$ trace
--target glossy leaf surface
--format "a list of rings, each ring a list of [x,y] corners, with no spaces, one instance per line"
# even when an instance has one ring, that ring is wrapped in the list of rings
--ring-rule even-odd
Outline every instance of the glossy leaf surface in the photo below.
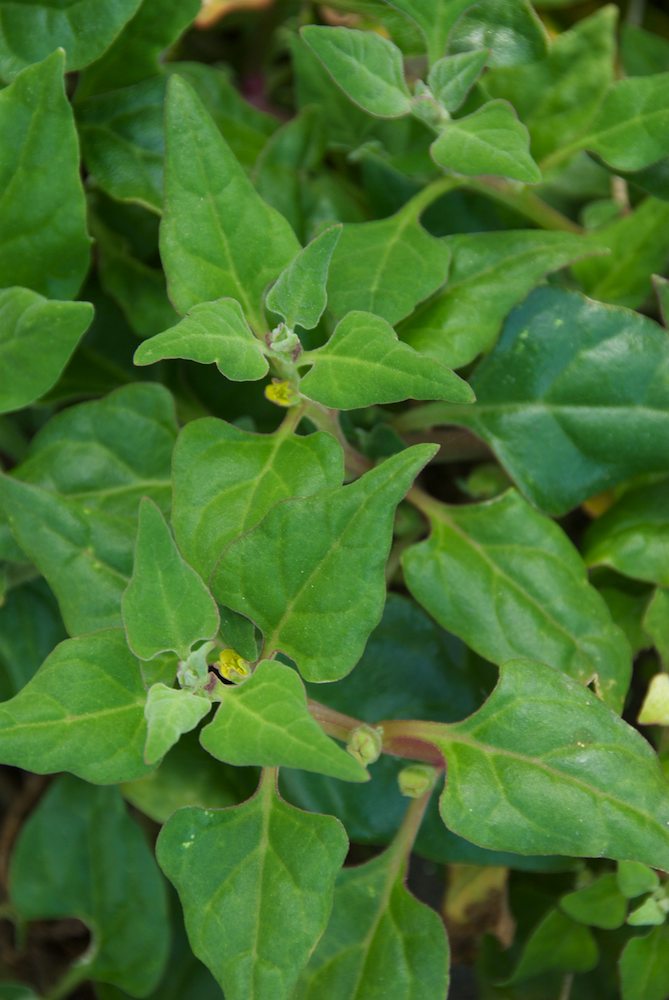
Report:
[[[589,527],[585,540],[584,557],[590,565],[605,564],[628,576],[666,586],[669,585],[669,481],[662,479],[657,482],[643,485],[629,490],[607,511]]]

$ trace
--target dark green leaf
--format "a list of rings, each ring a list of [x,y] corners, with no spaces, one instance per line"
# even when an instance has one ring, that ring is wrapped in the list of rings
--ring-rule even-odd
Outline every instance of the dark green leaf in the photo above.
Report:
[[[639,485],[628,490],[599,518],[592,523],[586,534],[584,544],[584,558],[589,565],[604,564],[627,576],[663,585],[669,585],[669,480],[663,479],[654,483]]]
[[[165,188],[166,207],[161,230],[161,252],[171,298],[178,311],[185,313],[195,305],[228,296],[239,300],[249,321],[261,331],[264,327],[261,308],[262,293],[300,249],[297,240],[287,221],[258,196],[223,138],[191,87],[177,76],[169,82],[166,118],[167,150]]]
[[[551,972],[571,973],[588,971],[597,964],[598,952],[597,945],[589,929],[573,921],[558,910],[551,910],[535,929],[528,940],[518,963],[511,977],[507,980],[508,984],[523,982],[542,973]]]
[[[214,593],[221,602],[254,621],[264,634],[264,652],[280,650],[295,660],[306,679],[317,681],[335,680],[351,670],[359,658],[370,633],[380,619],[385,599],[384,569],[390,547],[395,508],[422,467],[436,451],[433,445],[419,445],[395,455],[351,485],[308,497],[290,500],[273,507],[262,522],[227,548],[213,578]]]
[[[78,143],[71,109],[65,95],[63,80],[64,55],[56,51],[42,62],[28,68],[9,86],[0,92],[0,143],[3,153],[0,169],[0,287],[23,286],[52,298],[69,299],[78,292],[89,265],[89,241],[86,231],[84,194],[80,178]],[[34,7],[22,5],[11,9],[34,17]],[[35,32],[28,31],[25,37],[31,39]]]
[[[467,117],[454,120],[444,125],[438,137],[431,146],[431,153],[436,163],[447,170],[468,176],[485,175],[499,176],[532,184],[541,181],[541,172],[529,153],[529,136],[526,128],[518,119],[511,105],[501,99],[487,103]]]
[[[527,0],[481,0],[469,7],[459,19],[449,37],[449,49],[458,52],[474,49],[489,49],[491,66],[514,66],[526,63],[534,63],[546,54],[548,38],[545,28]]]
[[[451,367],[462,367],[493,347],[505,316],[548,274],[591,252],[588,243],[581,237],[563,233],[515,230],[511,232],[495,232],[457,235],[446,238],[444,242],[453,255],[449,280],[444,290],[418,308],[400,328],[400,336],[413,347]]]
[[[376,33],[340,27],[322,27],[310,25],[302,29],[301,36],[323,64],[337,85],[346,93],[349,98],[370,114],[383,118],[395,118],[408,114],[411,109],[411,97],[404,78],[402,53],[393,43]]]
[[[621,710],[631,674],[631,653],[622,631],[614,625],[604,601],[588,581],[583,561],[563,531],[548,518],[538,513],[513,490],[491,501],[475,505],[447,506],[435,502],[430,511],[432,531],[429,540],[407,550],[403,558],[404,576],[411,592],[442,626],[462,638],[470,647],[490,661],[500,664],[517,657],[529,657],[562,671],[584,684],[594,680],[604,700],[614,708]]]
[[[664,665],[669,667],[669,590],[658,588],[652,598],[643,621],[643,627],[655,646]]]
[[[622,1000],[665,1000],[669,989],[669,927],[664,925],[655,928],[648,934],[642,937],[635,937],[626,944],[620,960],[620,971]]]
[[[0,706],[0,758],[2,762],[40,773],[68,771],[92,782],[106,784],[137,778],[148,772],[142,756],[146,733],[144,714],[145,693],[139,663],[128,650],[122,630],[108,630],[77,639],[67,640],[56,647],[29,683],[11,700]]]
[[[57,381],[74,350],[93,318],[93,306],[82,302],[53,302],[28,289],[16,287],[0,290],[0,363],[3,373],[3,381],[0,387],[0,413],[20,409],[44,395]]]
[[[425,39],[427,52],[431,63],[435,61],[445,54],[447,37],[461,12],[471,5],[471,0],[450,0],[450,2],[435,2],[435,0],[383,0],[388,4],[409,17],[420,30]]]
[[[308,496],[321,490],[340,485],[344,476],[342,449],[331,435],[319,433],[304,437],[277,433],[270,435],[255,434],[213,418],[206,418],[188,424],[180,433],[174,455],[174,499],[173,522],[176,539],[183,554],[205,579],[209,579],[224,549],[233,539],[256,526],[274,505],[293,496]]]
[[[567,915],[577,922],[604,929],[615,929],[624,923],[627,912],[627,900],[621,891],[615,874],[609,873],[601,876],[589,884],[562,897],[560,901],[560,907]],[[635,862],[622,862],[627,865]]]
[[[55,599],[42,579],[11,588],[0,608],[0,698],[5,699],[12,697],[28,682],[51,651],[66,636]]]
[[[408,398],[421,399],[447,399],[453,402],[472,402],[474,397],[469,386],[449,369],[433,359],[422,356],[411,347],[399,341],[392,327],[381,317],[366,312],[350,312],[340,322],[326,345],[302,357],[313,366],[300,383],[300,390],[307,396],[326,406],[342,410],[354,409],[376,404],[397,402]]]
[[[85,956],[86,978],[112,983],[136,996],[145,996],[159,981],[169,952],[169,929],[165,886],[142,830],[130,819],[118,789],[94,788],[71,777],[60,777],[49,789],[23,827],[13,855],[10,873],[10,893],[13,905],[24,921],[76,917],[87,922],[93,935],[92,948]]]
[[[182,809],[167,822],[160,836],[157,849],[159,863],[179,892],[185,915],[187,931],[194,953],[209,967],[229,1000],[248,1000],[252,997],[286,1000],[294,996],[295,982],[327,924],[332,904],[335,877],[346,855],[347,841],[340,824],[335,818],[300,812],[276,796],[271,773],[265,777],[256,796],[239,806],[223,810]]]
[[[330,775],[345,781],[365,781],[368,776],[358,762],[327,736],[309,712],[304,687],[298,675],[290,668],[274,661],[262,661],[249,679],[226,691],[214,720],[202,730],[200,740],[203,747],[215,757],[230,764],[293,767]]]
[[[102,8],[96,0],[30,0],[26,3],[3,3],[0,37],[0,76],[6,80],[13,78],[22,69],[47,57],[57,48],[65,49],[68,71],[78,70],[99,58],[119,33],[125,24],[136,12],[141,0],[106,0]]]

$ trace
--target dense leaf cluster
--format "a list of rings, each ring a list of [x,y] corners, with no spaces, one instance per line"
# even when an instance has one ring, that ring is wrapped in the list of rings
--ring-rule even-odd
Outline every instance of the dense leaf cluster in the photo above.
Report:
[[[669,993],[669,347],[669,18],[651,4],[578,4],[567,0],[348,0],[247,3],[228,0],[0,0],[0,759],[17,799],[6,803],[0,845],[12,855],[0,868],[7,933],[0,941],[0,997],[182,1000],[444,1000],[449,990],[450,949],[486,998],[663,1000]],[[57,972],[25,961],[30,927],[66,927],[68,917],[85,923],[91,943]]]

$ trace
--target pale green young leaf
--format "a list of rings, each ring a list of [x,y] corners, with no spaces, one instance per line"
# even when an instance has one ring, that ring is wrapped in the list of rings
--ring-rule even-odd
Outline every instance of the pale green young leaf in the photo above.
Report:
[[[134,361],[139,366],[152,364],[163,359],[180,358],[206,364],[215,363],[219,371],[229,379],[237,381],[256,380],[261,378],[268,372],[268,364],[259,341],[253,334],[246,321],[240,304],[232,298],[222,298],[217,301],[202,303],[193,306],[179,323],[144,342],[135,352]]]
[[[93,306],[83,302],[54,302],[28,289],[15,287],[0,290],[0,368],[4,376],[0,387],[0,413],[21,409],[45,394],[57,381],[70,357],[93,318]]]
[[[669,587],[669,480],[663,479],[657,482],[639,485],[628,490],[599,518],[592,522],[586,533],[584,541],[584,558],[589,565],[608,565],[624,575]]]
[[[294,1000],[316,1000],[325,996],[330,1000],[384,1000],[391,996],[396,1000],[424,1000],[428,997],[446,997],[448,990],[448,944],[442,921],[436,912],[417,900],[405,886],[406,862],[396,848],[391,848],[363,865],[343,869],[337,879],[332,915],[329,924],[297,986]]]
[[[278,649],[294,659],[306,680],[331,681],[348,674],[360,657],[370,633],[381,617],[386,594],[384,571],[390,547],[395,507],[408,490],[416,475],[435,453],[433,445],[418,445],[391,457],[352,484],[304,498],[289,500],[272,508],[259,525],[230,545],[225,551],[213,577],[213,589],[219,601],[251,619],[263,631],[267,653]]]
[[[514,66],[536,62],[546,55],[548,44],[548,36],[543,24],[527,0],[481,0],[469,6],[456,23],[449,37],[449,50],[459,52],[481,49],[488,49],[490,66]]]
[[[484,175],[500,176],[530,184],[540,183],[542,174],[529,152],[529,135],[526,128],[518,119],[511,105],[501,100],[494,100],[487,103],[468,116],[446,123],[431,147],[431,153],[435,162],[444,169],[469,176]]]
[[[281,274],[267,296],[266,307],[283,318],[288,327],[292,330],[298,325],[305,329],[312,329],[316,327],[327,305],[327,293],[326,289],[329,269],[333,253],[342,233],[342,226],[334,226],[327,229],[313,240],[293,260]]]
[[[146,734],[144,714],[145,693],[139,663],[129,651],[122,630],[114,629],[63,642],[55,648],[28,684],[12,699],[0,704],[0,759],[3,763],[40,773],[68,771],[92,783],[109,784],[137,779],[149,771],[142,757]]]
[[[10,867],[10,899],[22,922],[75,917],[86,922],[92,933],[91,948],[85,959],[89,979],[115,984],[135,996],[144,996],[157,985],[168,957],[170,936],[166,888],[143,830],[130,817],[117,788],[95,788],[69,777],[59,777],[48,789],[23,826],[17,840]]]
[[[341,319],[350,311],[358,310],[374,313],[393,325],[413,311],[417,303],[428,297],[445,283],[450,263],[450,252],[444,242],[428,234],[417,219],[421,209],[410,202],[387,219],[345,225],[331,261],[328,283],[328,308],[337,319]]]
[[[337,818],[299,811],[279,798],[268,773],[255,796],[239,806],[221,810],[183,809],[176,813],[163,828],[156,847],[159,864],[178,891],[184,911],[187,932],[194,953],[207,965],[224,991],[227,1000],[248,1000],[252,998],[292,999],[296,981],[327,924],[332,905],[335,878],[347,852],[347,839]]]
[[[144,759],[147,764],[153,764],[160,760],[183,735],[195,728],[211,709],[212,705],[210,699],[195,694],[185,689],[172,688],[160,683],[152,685],[148,692],[144,711],[147,724],[147,736],[144,751]]]
[[[622,630],[614,625],[605,602],[588,580],[584,563],[560,527],[537,511],[513,490],[482,504],[447,506],[436,502],[430,510],[431,538],[406,550],[403,559],[404,576],[411,593],[442,626],[462,638],[473,650],[498,665],[517,657],[536,659],[586,684],[595,678],[598,691],[610,706],[621,709],[630,679],[631,653]]]
[[[252,433],[214,418],[205,418],[188,423],[182,430],[177,441],[173,462],[174,494],[172,523],[179,547],[192,566],[208,581],[225,547],[236,537],[256,526],[273,506],[289,497],[306,496],[341,485],[344,476],[343,455],[338,442],[330,434],[318,433],[306,436]]]
[[[0,142],[3,152],[0,162],[0,287],[21,286],[56,299],[67,299],[76,295],[88,268],[90,257],[89,241],[86,231],[86,208],[80,172],[78,143],[71,109],[65,94],[63,78],[64,56],[61,50],[23,71],[11,85],[0,91]]]
[[[588,242],[593,250],[600,247],[611,252],[582,260],[571,268],[587,295],[598,300],[634,308],[642,306],[651,293],[651,274],[662,270],[669,257],[669,202],[653,198],[647,198],[633,210],[589,235]]]
[[[203,729],[200,735],[201,745],[217,759],[239,766],[252,765],[297,768],[324,774],[346,781],[366,781],[368,776],[363,767],[349,754],[328,737],[309,712],[305,690],[297,672],[276,661],[261,661],[251,676],[236,686],[226,689],[214,720]]]
[[[299,250],[299,243],[287,221],[259,197],[211,118],[190,86],[176,75],[169,81],[166,114],[166,141],[165,211],[160,234],[161,253],[171,299],[178,311],[184,313],[197,304],[229,296],[240,301],[248,320],[262,330],[264,326],[261,304],[266,287],[273,281]]]
[[[0,15],[0,77],[8,81],[26,67],[43,59],[59,48],[65,50],[68,72],[80,69],[99,58],[138,9],[142,0],[107,0],[102,7],[94,0],[29,0],[22,3],[3,3]]]
[[[582,237],[566,233],[516,230],[512,231],[454,235],[443,240],[452,253],[451,273],[446,288],[419,307],[399,328],[400,337],[411,346],[451,367],[462,367],[493,347],[506,315],[548,274],[591,252],[588,242]]]
[[[488,442],[519,487],[535,504],[552,513],[562,513],[591,496],[639,473],[666,472],[669,440],[669,342],[665,330],[647,318],[623,308],[603,305],[562,289],[550,288],[536,290],[508,321],[498,346],[478,369],[471,382],[478,402],[466,408],[433,403],[412,415],[413,420],[463,424]]]
[[[447,111],[452,113],[458,110],[485,67],[489,54],[487,50],[483,49],[447,56],[439,60],[431,67],[428,78],[428,84],[434,96]]]
[[[381,317],[366,312],[351,312],[339,323],[327,344],[303,357],[313,366],[300,383],[300,392],[326,406],[341,410],[354,409],[372,405],[397,402],[408,398],[421,399],[445,399],[455,402],[472,402],[474,397],[468,384],[439,362],[421,355],[411,347],[399,341],[393,328]]]
[[[162,70],[161,54],[176,42],[180,35],[191,23],[201,8],[201,0],[142,0],[136,12],[102,55],[80,75],[77,86],[77,99],[96,93],[128,86],[157,74]]]
[[[192,647],[197,641],[211,639],[218,631],[219,617],[215,602],[199,576],[183,558],[158,507],[150,499],[144,498],[140,504],[133,574],[122,598],[122,614],[130,648],[140,659],[149,660],[163,652],[174,651],[182,660],[186,660]]]
[[[617,866],[616,879],[620,890],[626,898],[631,899],[654,890],[659,886],[659,878],[656,872],[641,863],[632,861],[620,861]]]
[[[446,827],[482,846],[524,854],[556,854],[580,857],[607,857],[619,860],[636,860],[662,870],[669,869],[669,788],[651,745],[581,684],[542,663],[515,659],[501,667],[501,679],[485,705],[467,720],[447,727],[437,723],[415,723],[415,732],[436,745],[446,756],[448,779],[439,805]]]
[[[616,929],[624,924],[627,913],[627,899],[620,890],[615,873],[606,873],[587,885],[563,896],[560,900],[560,907],[569,917],[583,924],[604,929]],[[622,862],[626,864],[634,864],[634,862]]]
[[[523,66],[501,67],[489,70],[481,80],[481,88],[491,98],[503,98],[509,100],[529,130],[533,155],[538,159],[544,158],[577,137],[592,119],[604,95],[614,80],[615,54],[615,33],[618,11],[613,5],[607,5],[555,37],[551,44],[546,57]]]
[[[341,27],[325,27],[310,25],[301,30],[302,38],[322,63],[334,81],[353,101],[370,114],[382,118],[402,117],[411,111],[411,96],[405,81],[402,52],[392,42],[373,32]]]
[[[623,950],[620,960],[621,1000],[665,1000],[669,989],[669,926],[664,924],[652,929],[648,934],[630,939]]]

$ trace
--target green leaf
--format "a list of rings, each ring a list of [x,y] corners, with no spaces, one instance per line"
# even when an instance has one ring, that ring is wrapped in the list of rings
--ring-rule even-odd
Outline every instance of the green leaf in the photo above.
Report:
[[[204,418],[186,425],[180,433],[174,453],[174,496],[172,521],[177,542],[184,555],[205,580],[209,580],[222,552],[233,539],[255,527],[273,506],[289,497],[310,495],[342,484],[344,473],[342,452],[338,442],[328,433],[316,433],[305,437],[278,433],[262,435],[247,431],[213,418]]]
[[[578,922],[603,929],[614,929],[623,925],[627,912],[627,899],[620,890],[616,875],[611,872],[601,876],[588,885],[562,897],[559,906],[570,917]],[[635,862],[623,862],[628,865]]]
[[[63,79],[64,55],[56,51],[42,62],[23,71],[13,83],[0,92],[0,142],[3,150],[0,171],[0,287],[22,286],[54,299],[67,299],[76,296],[89,265],[90,254],[85,217],[85,200],[80,175],[78,143],[71,109],[65,94]],[[24,5],[13,9],[34,16],[34,7]],[[34,32],[29,30],[25,38],[33,38]]]
[[[77,345],[93,318],[93,306],[83,302],[50,302],[40,295],[25,288],[9,288],[0,291],[0,365],[3,371],[3,381],[0,387],[0,413],[19,409],[33,402],[54,386]]]
[[[589,583],[585,567],[577,551],[559,526],[538,512],[513,490],[485,503],[451,507],[435,502],[429,513],[432,531],[429,539],[407,550],[403,558],[404,577],[412,594],[442,626],[460,637],[474,650],[497,665],[517,657],[536,659],[586,684],[593,680],[606,703],[621,710],[631,674],[631,653],[622,631],[614,625],[604,600]]]
[[[90,782],[106,784],[132,780],[148,772],[142,756],[146,733],[144,714],[145,693],[138,661],[128,651],[123,631],[114,629],[63,642],[55,648],[29,683],[14,698],[0,705],[0,761],[39,773],[68,771]]]
[[[468,8],[459,19],[449,37],[449,50],[459,52],[475,49],[487,49],[490,53],[490,66],[514,66],[525,63],[533,63],[545,56],[547,49],[548,36],[546,30],[528,0],[515,0],[511,3],[506,0],[481,0]]]
[[[294,670],[275,661],[261,661],[250,678],[226,690],[214,720],[203,729],[200,738],[201,745],[217,759],[239,766],[249,765],[293,767],[330,775],[345,781],[365,781],[369,776],[356,760],[327,736],[309,712],[304,686]]]
[[[473,406],[458,408],[432,403],[428,411],[434,421],[466,425],[488,442],[513,479],[532,502],[552,513],[561,514],[585,499],[634,475],[667,471],[666,442],[669,431],[669,342],[665,331],[651,320],[622,308],[602,305],[571,292],[548,288],[538,290],[510,317],[498,346],[477,370],[471,384],[478,400]],[[428,413],[422,413],[420,426],[425,426]]]
[[[296,1000],[313,1000],[326,996],[330,1000],[382,1000],[391,996],[396,1000],[422,1000],[427,997],[446,997],[448,990],[448,945],[442,922],[438,914],[416,899],[405,887],[406,861],[394,846],[365,864],[342,870],[337,879],[333,910],[328,927],[302,976],[294,995]]]
[[[155,77],[128,87],[88,98],[77,105],[76,113],[81,139],[83,157],[89,172],[103,191],[115,200],[135,202],[159,213],[163,203],[163,166],[164,146],[162,113],[166,84],[164,77]]]
[[[411,347],[399,341],[393,328],[381,317],[366,312],[350,312],[338,325],[326,345],[303,356],[303,360],[313,365],[300,384],[300,392],[326,406],[342,410],[359,408],[375,404],[392,403],[407,399],[447,399],[453,402],[472,402],[474,397],[468,384],[440,363],[421,355]]]
[[[322,63],[335,82],[349,98],[370,114],[383,118],[403,117],[411,111],[411,96],[405,81],[402,53],[393,43],[376,33],[341,27],[323,27],[311,25],[301,29],[301,37]]]
[[[181,660],[186,660],[194,644],[200,640],[210,640],[218,631],[219,617],[215,602],[199,576],[182,557],[159,509],[151,500],[144,498],[140,505],[133,574],[123,595],[122,611],[129,647],[140,659],[149,660],[163,652],[175,651]]]
[[[102,8],[95,0],[28,0],[27,3],[3,3],[0,24],[0,77],[9,81],[25,67],[44,59],[60,47],[65,50],[68,72],[80,69],[100,57],[138,8],[141,0],[107,0]]]
[[[488,70],[480,82],[487,97],[508,99],[529,131],[533,155],[540,160],[579,136],[591,120],[614,78],[617,8],[607,4],[591,16],[578,21],[572,28],[557,35],[552,42],[546,57],[523,66],[501,67]]]
[[[379,622],[385,599],[384,569],[390,548],[395,507],[408,490],[416,475],[435,453],[434,445],[418,445],[395,455],[352,484],[308,497],[289,500],[272,508],[257,527],[229,545],[213,577],[214,591],[220,602],[251,619],[264,633],[266,653],[279,649],[294,659],[306,680],[331,681],[347,674],[359,659],[372,629]]]
[[[148,690],[145,708],[145,716],[147,723],[147,737],[144,752],[144,758],[147,764],[156,763],[165,755],[184,733],[190,732],[210,712],[212,703],[210,699],[195,694],[188,690],[171,688],[158,682]]]
[[[462,367],[493,347],[505,316],[549,273],[557,270],[592,251],[584,238],[566,233],[516,230],[512,231],[451,235],[444,242],[453,255],[449,282],[441,293],[418,307],[415,313],[404,322],[399,331],[401,338],[416,349],[435,358],[450,367]]]
[[[498,850],[635,860],[666,871],[669,867],[669,800],[667,783],[651,745],[579,683],[540,662],[517,660],[504,664],[498,685],[484,706],[465,721],[449,726],[415,722],[412,733],[437,745],[447,760],[448,779],[439,804],[445,825],[476,844]]]
[[[622,861],[618,863],[616,876],[619,889],[627,899],[631,899],[643,894],[654,891],[659,885],[659,878],[655,872],[647,866],[633,861]]]
[[[165,187],[165,212],[161,229],[161,252],[171,298],[179,312],[184,313],[197,304],[229,296],[240,301],[249,322],[260,330],[264,329],[261,307],[262,294],[300,249],[297,240],[287,221],[258,196],[212,120],[189,85],[177,76],[169,81],[166,114],[167,149]]]
[[[669,590],[658,588],[653,595],[643,620],[643,629],[651,639],[659,654],[661,661],[665,666],[669,665]]]
[[[627,576],[667,586],[669,582],[669,480],[663,479],[658,482],[640,485],[629,489],[599,518],[592,522],[585,536],[584,545],[584,558],[589,565],[604,564]]]
[[[449,0],[449,2],[435,2],[435,0],[383,0],[388,4],[409,17],[419,29],[425,40],[428,55],[431,63],[442,57],[445,53],[448,35],[459,16],[465,9],[471,5],[471,0]]]
[[[511,105],[501,99],[489,102],[468,116],[445,124],[436,140],[432,143],[431,154],[436,163],[444,169],[469,176],[484,175],[499,176],[532,184],[541,182],[541,172],[529,153],[529,136],[526,128],[518,119]]]
[[[669,202],[648,197],[634,210],[591,234],[588,241],[591,248],[609,249],[609,254],[589,258],[573,266],[573,272],[589,296],[604,301],[633,308],[641,307],[652,291],[651,274],[662,269],[669,255]]]
[[[239,806],[218,811],[183,808],[168,821],[160,835],[157,847],[158,862],[178,890],[184,911],[187,931],[193,952],[209,967],[229,1000],[247,1000],[251,997],[290,1000],[298,977],[326,926],[331,911],[335,877],[346,855],[347,841],[340,823],[335,818],[301,812],[278,798],[269,772],[255,797]]]
[[[328,308],[336,318],[341,319],[351,311],[359,310],[374,313],[394,324],[409,314],[418,303],[445,284],[450,261],[450,252],[444,242],[428,234],[418,220],[421,209],[420,203],[409,202],[387,219],[345,225],[331,261],[328,283]]]
[[[43,580],[34,580],[10,589],[4,601],[0,603],[0,699],[5,700],[17,693],[32,677],[53,648],[66,637],[55,599]]]
[[[665,925],[655,928],[645,936],[632,938],[625,946],[620,961],[620,973],[622,1000],[665,1000],[669,987],[669,927]]]
[[[93,934],[92,945],[85,958],[85,977],[116,985],[136,996],[144,996],[158,984],[170,949],[166,889],[142,829],[131,820],[117,788],[95,788],[69,777],[60,777],[51,785],[22,828],[13,854],[10,872],[10,892],[12,903],[23,921],[75,917],[86,921]]]
[[[658,275],[653,275],[652,280],[655,292],[659,303],[661,316],[665,327],[669,326],[669,279],[665,279]]]
[[[621,35],[621,56],[626,76],[638,76],[654,74],[669,70],[669,42],[660,35],[655,35],[632,23],[627,22],[622,26]]]
[[[77,98],[87,97],[94,93],[128,86],[158,73],[162,70],[161,54],[175,43],[181,34],[191,23],[202,7],[199,0],[143,0],[135,14],[126,24],[101,57],[81,74],[77,86]]]
[[[478,50],[445,57],[436,62],[429,71],[428,84],[434,96],[447,111],[451,113],[458,110],[485,67],[489,54],[487,50]]]
[[[232,298],[222,298],[214,302],[203,303],[193,306],[177,325],[156,335],[142,344],[134,354],[134,363],[140,366],[171,358],[181,358],[205,364],[215,363],[221,374],[235,381],[256,380],[261,378],[268,372],[268,365],[259,340],[254,336],[245,319],[240,304]]]
[[[589,929],[573,921],[558,910],[550,910],[534,930],[526,943],[519,961],[512,975],[506,980],[505,985],[520,983],[543,973],[552,972],[570,973],[579,972],[587,972],[597,964],[598,954],[597,944]]]
[[[281,274],[267,296],[266,307],[281,316],[291,331],[298,325],[307,330],[316,327],[327,305],[326,287],[331,259],[342,232],[342,226],[333,226],[319,235],[301,251]]]
[[[608,91],[586,133],[565,149],[557,152],[556,157],[578,149],[585,149],[599,155],[613,170],[638,171],[656,162],[669,153],[669,72],[654,75],[620,80]]]

